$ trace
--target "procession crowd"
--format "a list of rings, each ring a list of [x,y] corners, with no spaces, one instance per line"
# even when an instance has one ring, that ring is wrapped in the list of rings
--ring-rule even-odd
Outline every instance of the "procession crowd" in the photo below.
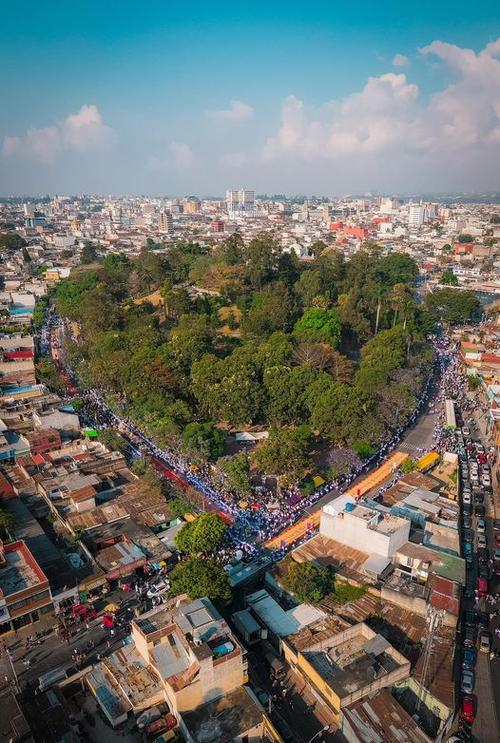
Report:
[[[153,458],[169,469],[184,482],[203,496],[214,507],[231,517],[234,521],[228,531],[229,540],[233,546],[249,556],[254,555],[259,545],[274,537],[302,517],[307,509],[314,505],[327,493],[337,494],[343,492],[363,473],[380,465],[400,443],[407,430],[412,427],[427,405],[434,407],[439,412],[433,437],[434,448],[446,448],[448,438],[443,416],[445,397],[461,397],[464,393],[463,377],[459,370],[458,356],[445,336],[434,336],[431,340],[434,350],[435,360],[414,410],[405,423],[391,433],[390,438],[383,442],[374,454],[362,461],[354,462],[348,472],[320,485],[309,496],[302,495],[298,486],[293,486],[282,492],[279,498],[273,493],[262,488],[253,488],[242,504],[240,495],[222,485],[209,465],[199,468],[194,473],[184,454],[157,446],[147,433],[128,418],[112,411],[96,387],[80,393],[84,404],[84,414],[99,427],[116,429],[128,442],[134,456],[146,455]]]

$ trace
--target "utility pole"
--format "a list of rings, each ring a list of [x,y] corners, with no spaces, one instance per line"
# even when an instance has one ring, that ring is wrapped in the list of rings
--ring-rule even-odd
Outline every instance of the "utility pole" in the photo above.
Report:
[[[437,609],[433,606],[429,604],[427,608],[426,621],[429,628],[429,632],[424,651],[424,657],[420,682],[420,689],[415,710],[418,713],[424,697],[426,693],[425,684],[427,676],[430,659],[432,653],[435,636],[437,632],[443,624],[444,616],[444,609]]]

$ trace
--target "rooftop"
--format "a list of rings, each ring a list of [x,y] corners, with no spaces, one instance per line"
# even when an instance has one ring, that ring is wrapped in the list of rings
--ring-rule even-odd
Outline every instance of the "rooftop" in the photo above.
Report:
[[[383,689],[370,696],[356,702],[344,711],[344,725],[349,727],[354,733],[357,740],[373,743],[430,743],[430,740],[413,719],[387,690]]]
[[[107,672],[111,673],[116,680],[125,696],[132,704],[135,709],[158,693],[159,685],[159,679],[150,666],[148,666],[137,651],[133,643],[122,647],[107,658],[103,663]]]
[[[0,562],[0,595],[7,597],[29,588],[32,588],[48,580],[38,565],[24,542],[19,541],[3,546],[5,562],[2,566]]]
[[[293,551],[291,556],[298,562],[314,562],[320,565],[332,565],[338,573],[344,577],[362,583],[369,582],[363,571],[363,565],[369,557],[368,553],[343,544],[322,535],[318,534]],[[277,568],[279,572],[279,563]]]
[[[314,645],[308,649],[303,649],[302,654],[318,673],[338,695],[342,699],[356,692],[380,678],[386,676],[404,665],[409,664],[391,645],[383,636],[375,633],[367,625],[360,623],[332,636],[329,640],[314,641]]]
[[[248,606],[274,634],[280,637],[284,637],[297,632],[304,627],[324,617],[324,612],[308,604],[302,604],[286,610],[265,590],[260,590],[246,596],[246,602]]]
[[[263,710],[251,695],[246,687],[241,687],[215,701],[199,706],[195,710],[182,715],[183,721],[193,740],[197,743],[225,743],[242,738],[247,732],[262,724],[263,718]]]

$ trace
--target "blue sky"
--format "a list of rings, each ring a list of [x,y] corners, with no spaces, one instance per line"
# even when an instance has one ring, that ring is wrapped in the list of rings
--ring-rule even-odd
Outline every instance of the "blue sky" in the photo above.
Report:
[[[228,187],[249,186],[260,192],[346,193],[500,189],[500,3],[491,0],[420,2],[316,2],[192,3],[146,2],[33,2],[2,7],[0,153],[0,194],[92,191],[97,193],[220,194]]]

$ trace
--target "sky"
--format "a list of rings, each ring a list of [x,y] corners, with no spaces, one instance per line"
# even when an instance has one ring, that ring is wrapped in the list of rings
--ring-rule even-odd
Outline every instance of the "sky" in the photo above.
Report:
[[[417,3],[322,0],[312,3],[276,0],[241,3],[223,1],[174,3],[168,0],[97,0],[26,0],[2,5],[2,42],[0,49],[0,195],[22,195],[83,193],[218,196],[228,188],[248,187],[259,193],[313,194],[329,196],[366,193],[471,192],[500,191],[500,2],[496,0],[421,0]]]

